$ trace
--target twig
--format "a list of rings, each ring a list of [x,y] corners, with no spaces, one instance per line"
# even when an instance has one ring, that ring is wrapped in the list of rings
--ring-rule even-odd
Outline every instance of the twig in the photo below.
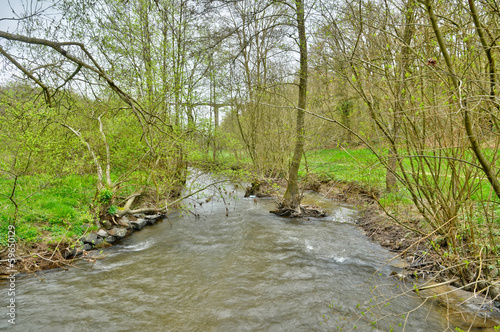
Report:
[[[461,279],[457,278],[455,279],[449,280],[444,282],[427,286],[421,287],[418,288],[419,291],[424,290],[430,289],[445,285],[451,284],[460,280]]]

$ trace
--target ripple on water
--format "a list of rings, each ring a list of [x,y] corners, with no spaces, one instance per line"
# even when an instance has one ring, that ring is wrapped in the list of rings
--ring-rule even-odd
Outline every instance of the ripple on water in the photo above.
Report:
[[[127,245],[119,248],[121,252],[137,251],[141,251],[150,248],[154,243],[154,239],[151,238],[144,241],[137,243],[138,244]]]

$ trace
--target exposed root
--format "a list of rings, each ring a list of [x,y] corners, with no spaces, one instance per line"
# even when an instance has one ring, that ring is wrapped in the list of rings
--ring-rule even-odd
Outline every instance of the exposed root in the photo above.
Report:
[[[300,205],[296,208],[290,205],[283,201],[280,201],[276,203],[277,205],[276,210],[270,212],[280,216],[292,218],[315,217],[325,217],[327,214],[325,210],[318,206],[312,205]]]

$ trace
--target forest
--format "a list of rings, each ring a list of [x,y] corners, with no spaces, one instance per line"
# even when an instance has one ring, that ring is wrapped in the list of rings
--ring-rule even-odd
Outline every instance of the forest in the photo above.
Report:
[[[360,209],[375,209],[384,216],[382,223],[400,227],[432,256],[433,272],[463,288],[498,298],[500,294],[500,86],[498,59],[500,52],[500,2],[496,0],[439,1],[435,0],[216,0],[45,0],[6,5],[0,20],[0,146],[0,242],[4,255],[9,244],[9,226],[16,225],[16,244],[29,252],[58,250],[76,243],[89,232],[97,231],[104,221],[136,213],[166,213],[186,195],[186,185],[192,169],[202,169],[246,182],[282,183],[277,204],[284,214],[307,213],[301,204],[301,190],[328,183],[353,188],[371,199],[356,201]]]

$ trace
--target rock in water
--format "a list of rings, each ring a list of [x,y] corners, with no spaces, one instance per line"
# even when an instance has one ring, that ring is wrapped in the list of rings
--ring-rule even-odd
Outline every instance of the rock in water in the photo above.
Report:
[[[117,220],[117,222],[119,225],[128,229],[131,228],[131,224],[127,217],[122,217]]]
[[[282,201],[281,202],[277,202],[277,206],[276,210],[270,211],[270,212],[280,216],[293,218],[312,217],[318,218],[327,216],[327,212],[319,206],[311,205],[300,205],[298,209],[293,207]]]
[[[114,236],[108,236],[105,238],[106,242],[111,243],[112,243],[116,242],[117,238]]]
[[[108,231],[108,234],[111,236],[118,238],[122,238],[126,236],[127,234],[127,229],[121,228],[117,228],[115,227]]]
[[[157,221],[163,216],[159,214],[154,214],[156,215],[147,215],[144,217],[149,224],[153,224]]]
[[[130,221],[131,226],[136,230],[139,230],[143,228],[147,223],[147,221],[145,219],[141,218],[134,221]]]

